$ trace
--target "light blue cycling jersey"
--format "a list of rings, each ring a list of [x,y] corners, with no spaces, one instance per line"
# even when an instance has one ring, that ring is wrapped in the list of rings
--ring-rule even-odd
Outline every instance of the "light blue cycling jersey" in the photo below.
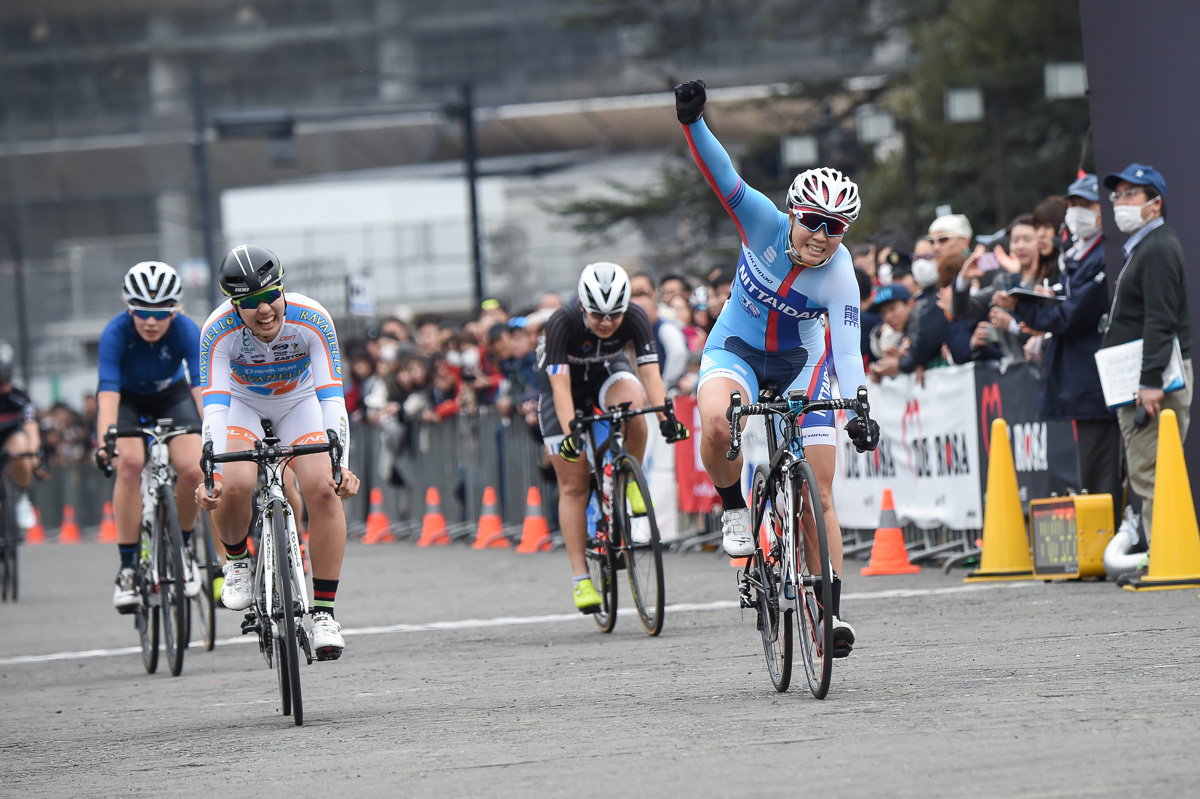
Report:
[[[819,267],[795,267],[788,255],[790,220],[771,200],[742,181],[725,150],[701,120],[683,128],[695,160],[737,225],[743,243],[730,299],[721,311],[705,345],[700,381],[723,376],[739,382],[747,392],[746,402],[756,401],[760,383],[772,380],[781,390],[803,388],[811,398],[831,397],[825,330],[820,317],[828,312],[831,361],[841,397],[852,397],[865,380],[860,344],[860,305],[858,284],[849,251],[841,244],[828,263]],[[824,413],[821,419],[805,419],[806,427],[816,424],[832,425],[832,416]]]

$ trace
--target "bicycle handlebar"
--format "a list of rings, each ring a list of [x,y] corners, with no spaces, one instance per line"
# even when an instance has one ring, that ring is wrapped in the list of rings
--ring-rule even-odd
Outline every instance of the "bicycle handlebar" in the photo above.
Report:
[[[736,391],[731,392],[731,401],[726,413],[730,426],[730,448],[726,454],[727,460],[735,461],[740,452],[741,442],[741,432],[740,419],[749,416],[771,414],[797,416],[811,412],[820,412],[832,410],[853,410],[869,424],[870,420],[869,413],[870,409],[865,386],[860,386],[854,399],[811,400],[800,391],[789,392],[788,399],[742,405],[740,392]]]
[[[119,428],[113,424],[108,427],[104,437],[104,450],[106,454],[106,462],[101,468],[106,477],[111,477],[113,473],[112,463],[116,453],[116,439],[121,438],[140,438],[151,437],[160,443],[164,443],[175,437],[182,435],[202,434],[202,428],[195,426],[167,426],[159,433],[160,426],[148,427]]]
[[[570,435],[575,439],[576,445],[580,444],[580,434],[583,427],[587,424],[606,421],[614,421],[619,423],[627,418],[653,413],[663,412],[671,420],[675,419],[672,399],[668,397],[662,406],[648,406],[636,409],[630,409],[631,403],[623,403],[617,406],[610,406],[608,413],[585,415],[581,409],[576,409],[575,419],[572,421]]]
[[[293,445],[272,444],[266,445],[260,440],[255,441],[255,449],[214,454],[211,440],[204,444],[201,459],[201,465],[204,477],[206,491],[211,497],[215,484],[214,472],[216,464],[234,462],[255,462],[261,465],[301,456],[313,454],[330,453],[332,476],[336,487],[340,488],[343,477],[340,463],[342,455],[342,446],[336,432],[330,428],[326,432],[328,440],[324,443]]]

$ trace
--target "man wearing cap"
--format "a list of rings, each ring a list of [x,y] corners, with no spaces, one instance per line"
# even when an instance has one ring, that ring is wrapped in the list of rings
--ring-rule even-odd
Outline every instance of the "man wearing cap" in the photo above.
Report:
[[[1077,438],[1077,464],[1080,487],[1092,494],[1108,494],[1113,497],[1114,531],[1121,524],[1124,491],[1120,453],[1122,442],[1116,416],[1105,404],[1094,356],[1101,343],[1101,320],[1110,307],[1101,224],[1098,181],[1095,175],[1087,174],[1072,182],[1064,196],[1068,206],[1065,221],[1075,243],[1062,257],[1062,302],[1049,302],[997,292],[993,295],[992,304],[1012,312],[1032,329],[1045,331],[1038,418],[1049,420],[1073,420]]]
[[[970,245],[973,234],[972,226],[966,216],[961,214],[949,214],[937,218],[930,226],[928,238],[933,247],[932,254],[932,259],[939,262],[943,255],[950,253],[961,252],[966,253],[970,251]]]
[[[901,373],[910,374],[931,364],[938,365],[945,362],[940,360],[942,346],[946,339],[948,320],[936,303],[936,286],[933,291],[921,290],[913,299],[906,286],[895,284],[877,290],[875,304],[884,319],[891,327],[898,323],[899,317],[903,316],[903,338],[897,354],[884,357],[870,365],[871,376],[876,379]],[[886,289],[903,289],[903,295],[881,296]],[[905,302],[896,302],[902,297]]]
[[[1132,163],[1121,172],[1107,174],[1102,183],[1111,193],[1116,226],[1130,237],[1122,247],[1127,260],[1117,278],[1102,344],[1103,348],[1141,339],[1143,343],[1142,365],[1136,404],[1117,408],[1132,488],[1143,499],[1143,530],[1150,534],[1160,411],[1170,407],[1176,414],[1181,438],[1186,438],[1193,388],[1190,323],[1185,260],[1180,240],[1174,230],[1166,224],[1165,178],[1150,165]],[[1179,341],[1185,379],[1185,388],[1164,395],[1162,376],[1170,358],[1175,337]]]

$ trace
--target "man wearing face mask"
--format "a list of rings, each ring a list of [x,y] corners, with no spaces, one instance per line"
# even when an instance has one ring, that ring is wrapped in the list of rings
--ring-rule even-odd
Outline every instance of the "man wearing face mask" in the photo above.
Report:
[[[1148,535],[1151,530],[1157,447],[1159,411],[1168,407],[1176,413],[1181,438],[1186,438],[1193,390],[1190,323],[1185,259],[1177,233],[1166,223],[1165,178],[1151,166],[1133,162],[1121,172],[1105,175],[1104,186],[1110,190],[1116,226],[1130,237],[1122,247],[1127,260],[1117,278],[1102,345],[1108,347],[1143,339],[1143,354],[1136,403],[1116,409],[1124,442],[1131,486],[1143,501],[1143,531]],[[1169,361],[1175,337],[1179,340],[1185,379],[1185,388],[1164,395],[1162,374]]]
[[[1061,302],[1047,302],[996,292],[992,303],[1013,312],[1033,329],[1047,332],[1043,340],[1043,370],[1039,400],[1039,418],[1047,420],[1073,420],[1077,436],[1077,463],[1080,487],[1093,494],[1109,494],[1113,497],[1114,529],[1120,525],[1123,502],[1123,483],[1120,454],[1121,440],[1116,415],[1105,405],[1094,355],[1101,343],[1101,321],[1109,306],[1097,176],[1088,173],[1072,183],[1064,196],[1068,205],[1064,221],[1074,241],[1062,258]]]

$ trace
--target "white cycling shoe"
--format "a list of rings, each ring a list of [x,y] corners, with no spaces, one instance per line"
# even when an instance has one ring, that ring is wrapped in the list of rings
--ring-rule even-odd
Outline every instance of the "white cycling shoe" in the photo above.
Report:
[[[228,609],[237,611],[246,609],[252,603],[253,577],[250,561],[246,560],[228,561],[223,567],[224,581],[221,591],[221,602]]]
[[[184,594],[189,599],[198,596],[200,588],[200,576],[198,564],[193,559],[190,552],[185,547],[184,558],[184,568],[185,572],[184,587]]]
[[[345,643],[340,631],[340,625],[329,613],[318,611],[313,613],[312,634],[313,648],[318,661],[335,660],[341,656]]]
[[[748,507],[734,510],[725,511],[722,515],[723,548],[730,557],[747,557],[753,554],[755,549],[755,543],[751,529],[751,515]]]
[[[848,656],[852,650],[855,639],[855,632],[851,625],[834,616],[832,621],[833,625],[832,637],[833,641],[832,654],[834,658],[843,658]]]
[[[136,610],[139,600],[135,587],[135,570],[131,567],[122,567],[117,574],[113,596],[113,603],[118,612],[124,614],[132,613]]]

